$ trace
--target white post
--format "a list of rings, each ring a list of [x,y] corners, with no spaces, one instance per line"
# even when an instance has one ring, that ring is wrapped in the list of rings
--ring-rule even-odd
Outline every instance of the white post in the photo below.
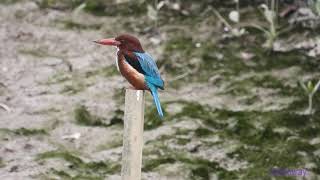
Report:
[[[141,180],[142,153],[143,143],[144,118],[144,90],[138,90],[126,89],[125,101],[124,124],[123,142],[122,161],[122,167],[121,174],[122,180]]]

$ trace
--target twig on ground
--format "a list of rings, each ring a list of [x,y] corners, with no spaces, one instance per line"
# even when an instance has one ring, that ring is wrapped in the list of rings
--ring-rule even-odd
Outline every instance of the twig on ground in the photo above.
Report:
[[[11,108],[6,105],[7,104],[0,103],[0,108],[1,108],[7,111],[7,112],[11,112],[12,111]]]

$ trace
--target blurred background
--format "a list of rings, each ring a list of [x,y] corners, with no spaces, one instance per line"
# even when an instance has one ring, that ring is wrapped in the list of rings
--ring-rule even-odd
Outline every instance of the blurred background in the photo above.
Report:
[[[94,44],[93,40],[114,37],[122,33],[129,33],[138,37],[147,52],[153,55],[166,82],[166,90],[159,93],[165,113],[165,118],[162,122],[158,117],[149,93],[146,98],[145,125],[143,159],[143,180],[155,180],[260,179],[320,179],[320,96],[317,91],[320,85],[320,0],[204,0],[198,1],[180,0],[0,0],[0,179],[120,179],[123,123],[124,89],[128,84],[115,69],[116,50]],[[303,178],[297,176],[277,177],[270,175],[271,168],[296,169],[306,169],[308,174]]]

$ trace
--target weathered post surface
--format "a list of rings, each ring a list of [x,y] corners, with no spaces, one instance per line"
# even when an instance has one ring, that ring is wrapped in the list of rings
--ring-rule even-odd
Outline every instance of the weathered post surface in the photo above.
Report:
[[[122,167],[121,174],[122,180],[140,180],[141,178],[142,155],[143,141],[144,117],[144,90],[138,90],[126,89],[125,101],[124,124],[123,142],[122,161]]]

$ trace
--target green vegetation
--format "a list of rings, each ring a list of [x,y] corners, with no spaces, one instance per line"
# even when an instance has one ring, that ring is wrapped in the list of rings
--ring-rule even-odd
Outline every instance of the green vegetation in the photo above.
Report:
[[[163,164],[168,164],[168,165],[176,163],[181,163],[185,164],[187,168],[191,170],[190,177],[190,178],[195,179],[199,178],[204,179],[209,176],[211,172],[217,173],[220,178],[236,178],[235,173],[227,171],[227,170],[223,168],[216,162],[196,157],[193,157],[192,155],[182,152],[176,152],[172,150],[165,147],[160,146],[154,153],[158,153],[163,150],[165,150],[165,154],[163,154],[159,157],[155,159],[147,159],[143,161],[143,171],[146,172],[154,170],[158,167]]]
[[[108,174],[112,174],[117,172],[121,169],[119,164],[107,161],[91,162],[86,162],[74,154],[70,152],[64,151],[50,151],[48,152],[42,153],[38,155],[37,160],[44,160],[48,159],[57,158],[62,159],[70,163],[68,167],[69,171],[75,171],[75,175],[71,174],[70,174],[66,171],[52,169],[52,173],[57,175],[61,177],[62,178],[83,179],[103,179]]]
[[[315,85],[311,82],[313,81],[308,81],[308,83],[306,86],[304,83],[300,82],[301,86],[305,92],[308,96],[308,100],[309,104],[307,111],[310,114],[314,113],[313,112],[313,100],[314,96],[320,89],[320,79]]]
[[[20,49],[19,52],[23,54],[31,55],[32,56],[41,58],[50,56],[47,51],[46,51],[43,49]]]
[[[61,93],[74,94],[78,93],[84,90],[87,87],[81,82],[75,82],[75,80],[72,84],[68,84],[64,86],[64,88],[60,91]]]
[[[272,179],[269,173],[271,168],[278,167],[295,169],[304,168],[319,176],[320,172],[319,163],[320,112],[319,107],[320,97],[316,93],[319,88],[319,73],[320,65],[318,56],[319,38],[319,0],[310,0],[308,4],[316,17],[300,17],[299,9],[290,11],[287,16],[277,16],[296,4],[276,0],[260,1],[241,1],[241,3],[232,0],[220,1],[205,0],[201,1],[166,1],[160,0],[156,2],[143,0],[139,1],[70,0],[37,0],[41,14],[59,14],[75,15],[77,10],[84,10],[91,19],[96,18],[98,23],[84,23],[68,17],[50,22],[51,28],[62,27],[56,30],[66,33],[79,33],[86,38],[93,38],[92,34],[107,37],[124,32],[128,32],[138,36],[142,41],[144,48],[154,56],[166,82],[166,88],[161,99],[166,118],[160,120],[150,95],[147,95],[144,129],[156,137],[145,144],[143,160],[143,171],[164,174],[174,165],[182,166],[187,179],[209,179],[215,176],[219,179]],[[45,85],[60,86],[59,93],[81,99],[86,95],[89,86],[99,83],[120,82],[117,77],[119,73],[115,66],[97,67],[90,62],[90,69],[77,68],[74,72],[70,63],[68,65],[69,71],[52,68],[58,72],[50,77]],[[119,163],[106,161],[93,162],[66,150],[41,153],[37,160],[56,159],[66,161],[69,165],[52,169],[44,173],[45,179],[53,179],[50,175],[64,179],[106,179],[109,174],[119,173]],[[74,119],[75,126],[91,126],[83,129],[91,129],[95,127],[105,127],[105,130],[122,130],[122,126],[112,126],[123,122],[124,89],[109,91],[114,94],[112,98],[116,103],[116,110],[99,118],[83,105],[76,106],[66,119]],[[120,135],[109,139],[89,148],[80,147],[79,151],[99,152],[113,150],[123,144]],[[50,134],[49,130],[23,128],[14,130],[3,128],[0,133],[5,141],[7,135],[28,136]],[[17,54],[39,60],[46,57],[56,57],[46,51],[51,47],[36,46],[37,49],[20,49],[20,45]],[[235,8],[242,21],[231,23],[225,19]],[[30,23],[31,16],[24,20],[24,12],[16,17],[19,21]],[[73,58],[73,48],[67,50],[64,59]],[[52,115],[58,116],[65,113],[51,108]],[[79,143],[83,143],[80,138],[67,146]],[[19,0],[4,0],[8,4]],[[43,26],[42,20],[35,25]],[[281,177],[281,179],[294,179],[291,177]],[[234,165],[239,168],[226,168]],[[91,52],[82,52],[85,56]],[[106,123],[106,119],[111,119],[110,123]],[[1,95],[6,95],[4,90]],[[310,28],[311,23],[315,24]]]
[[[320,146],[308,144],[309,139],[316,138],[320,133],[315,131],[320,129],[318,116],[312,123],[307,115],[302,115],[292,112],[288,109],[280,111],[269,111],[265,112],[255,111],[234,111],[222,109],[213,109],[208,106],[204,106],[197,103],[179,102],[174,102],[184,104],[184,108],[172,118],[177,119],[181,117],[190,117],[190,121],[195,119],[199,119],[208,127],[213,127],[215,131],[205,128],[198,128],[192,131],[180,129],[174,136],[164,136],[151,142],[146,145],[153,150],[144,152],[144,156],[152,156],[159,155],[159,158],[151,159],[146,158],[143,171],[152,171],[162,164],[170,164],[178,162],[185,164],[189,162],[194,166],[189,166],[192,178],[200,178],[205,179],[210,176],[210,172],[215,172],[219,178],[223,178],[237,177],[236,174],[241,173],[245,179],[254,179],[269,176],[269,170],[274,167],[281,167],[292,168],[301,167],[308,162],[317,163],[316,157],[313,153]],[[185,146],[191,139],[182,139],[177,137],[177,135],[187,135],[193,133],[198,137],[202,138],[217,135],[223,139],[215,144],[215,146],[219,145],[230,140],[240,142],[235,150],[231,151],[228,156],[235,159],[248,162],[255,165],[239,171],[227,171],[219,167],[219,162],[212,162],[196,158],[193,158],[191,154],[185,154],[182,152],[163,146],[174,139],[176,139],[177,144]],[[210,148],[212,144],[200,139],[201,145]],[[306,159],[304,156],[299,154],[299,152],[305,152],[310,159]],[[314,171],[319,171],[318,167],[311,170]],[[300,137],[296,137],[298,133]],[[167,152],[164,154],[160,153]],[[179,154],[174,153],[179,152]]]
[[[0,158],[0,168],[2,168],[6,166],[1,157]]]
[[[7,4],[17,3],[18,2],[23,0],[2,0],[0,3]]]
[[[135,2],[127,1],[129,2],[117,3],[113,3],[109,1],[108,2],[101,0],[76,0],[72,1],[66,0],[40,0],[38,3],[41,8],[49,8],[70,9],[74,9],[81,5],[84,5],[84,10],[95,15],[100,16],[115,16],[120,15],[124,16],[139,15],[146,12],[146,7],[144,3]]]
[[[314,12],[317,16],[320,16],[320,1],[318,0],[308,0],[308,3],[310,7]]]
[[[77,123],[81,125],[88,126],[97,126],[108,127],[113,125],[116,124],[122,123],[123,112],[121,110],[117,110],[115,111],[113,116],[110,120],[110,123],[108,123],[104,122],[103,118],[92,115],[85,106],[81,105],[78,105],[74,110],[74,117]]]
[[[71,78],[71,75],[63,72],[59,72],[55,74],[51,77],[49,77],[47,84],[52,84],[61,83],[71,80],[72,76]]]
[[[119,73],[117,69],[113,64],[112,66],[108,66],[98,69],[89,71],[88,70],[85,74],[86,77],[97,76],[97,75],[105,77],[109,77],[114,76],[119,74]]]
[[[25,136],[42,135],[46,135],[49,133],[44,129],[32,129],[24,128],[14,129],[0,128],[0,132],[7,133],[5,134],[10,134],[20,136]]]
[[[279,33],[277,25],[277,12],[276,12],[278,7],[276,7],[276,0],[270,0],[270,7],[269,7],[266,5],[265,4],[261,5],[263,17],[264,17],[268,24],[268,26],[266,27],[261,26],[257,24],[252,24],[251,23],[252,27],[256,28],[265,34],[266,40],[265,44],[264,45],[266,48],[271,49],[273,48],[273,45],[276,39],[279,35]]]
[[[88,29],[100,29],[102,25],[100,24],[96,24],[88,25],[75,22],[71,20],[65,20],[60,22],[63,24],[66,29],[85,29],[83,30]]]
[[[158,115],[158,113],[156,108],[153,103],[152,106],[145,109],[146,110],[145,112],[145,116],[144,129],[147,130],[153,129],[162,125],[164,120],[166,119],[161,119]],[[162,106],[162,107],[164,111],[164,106]]]
[[[99,150],[103,150],[116,148],[121,146],[123,145],[122,141],[122,137],[118,137],[114,138],[112,142],[107,142],[109,143],[99,145],[97,149]]]
[[[76,107],[74,111],[74,117],[77,123],[81,125],[92,126],[107,126],[103,121],[101,118],[91,115],[89,111],[88,111],[86,107],[81,105],[81,106]]]

